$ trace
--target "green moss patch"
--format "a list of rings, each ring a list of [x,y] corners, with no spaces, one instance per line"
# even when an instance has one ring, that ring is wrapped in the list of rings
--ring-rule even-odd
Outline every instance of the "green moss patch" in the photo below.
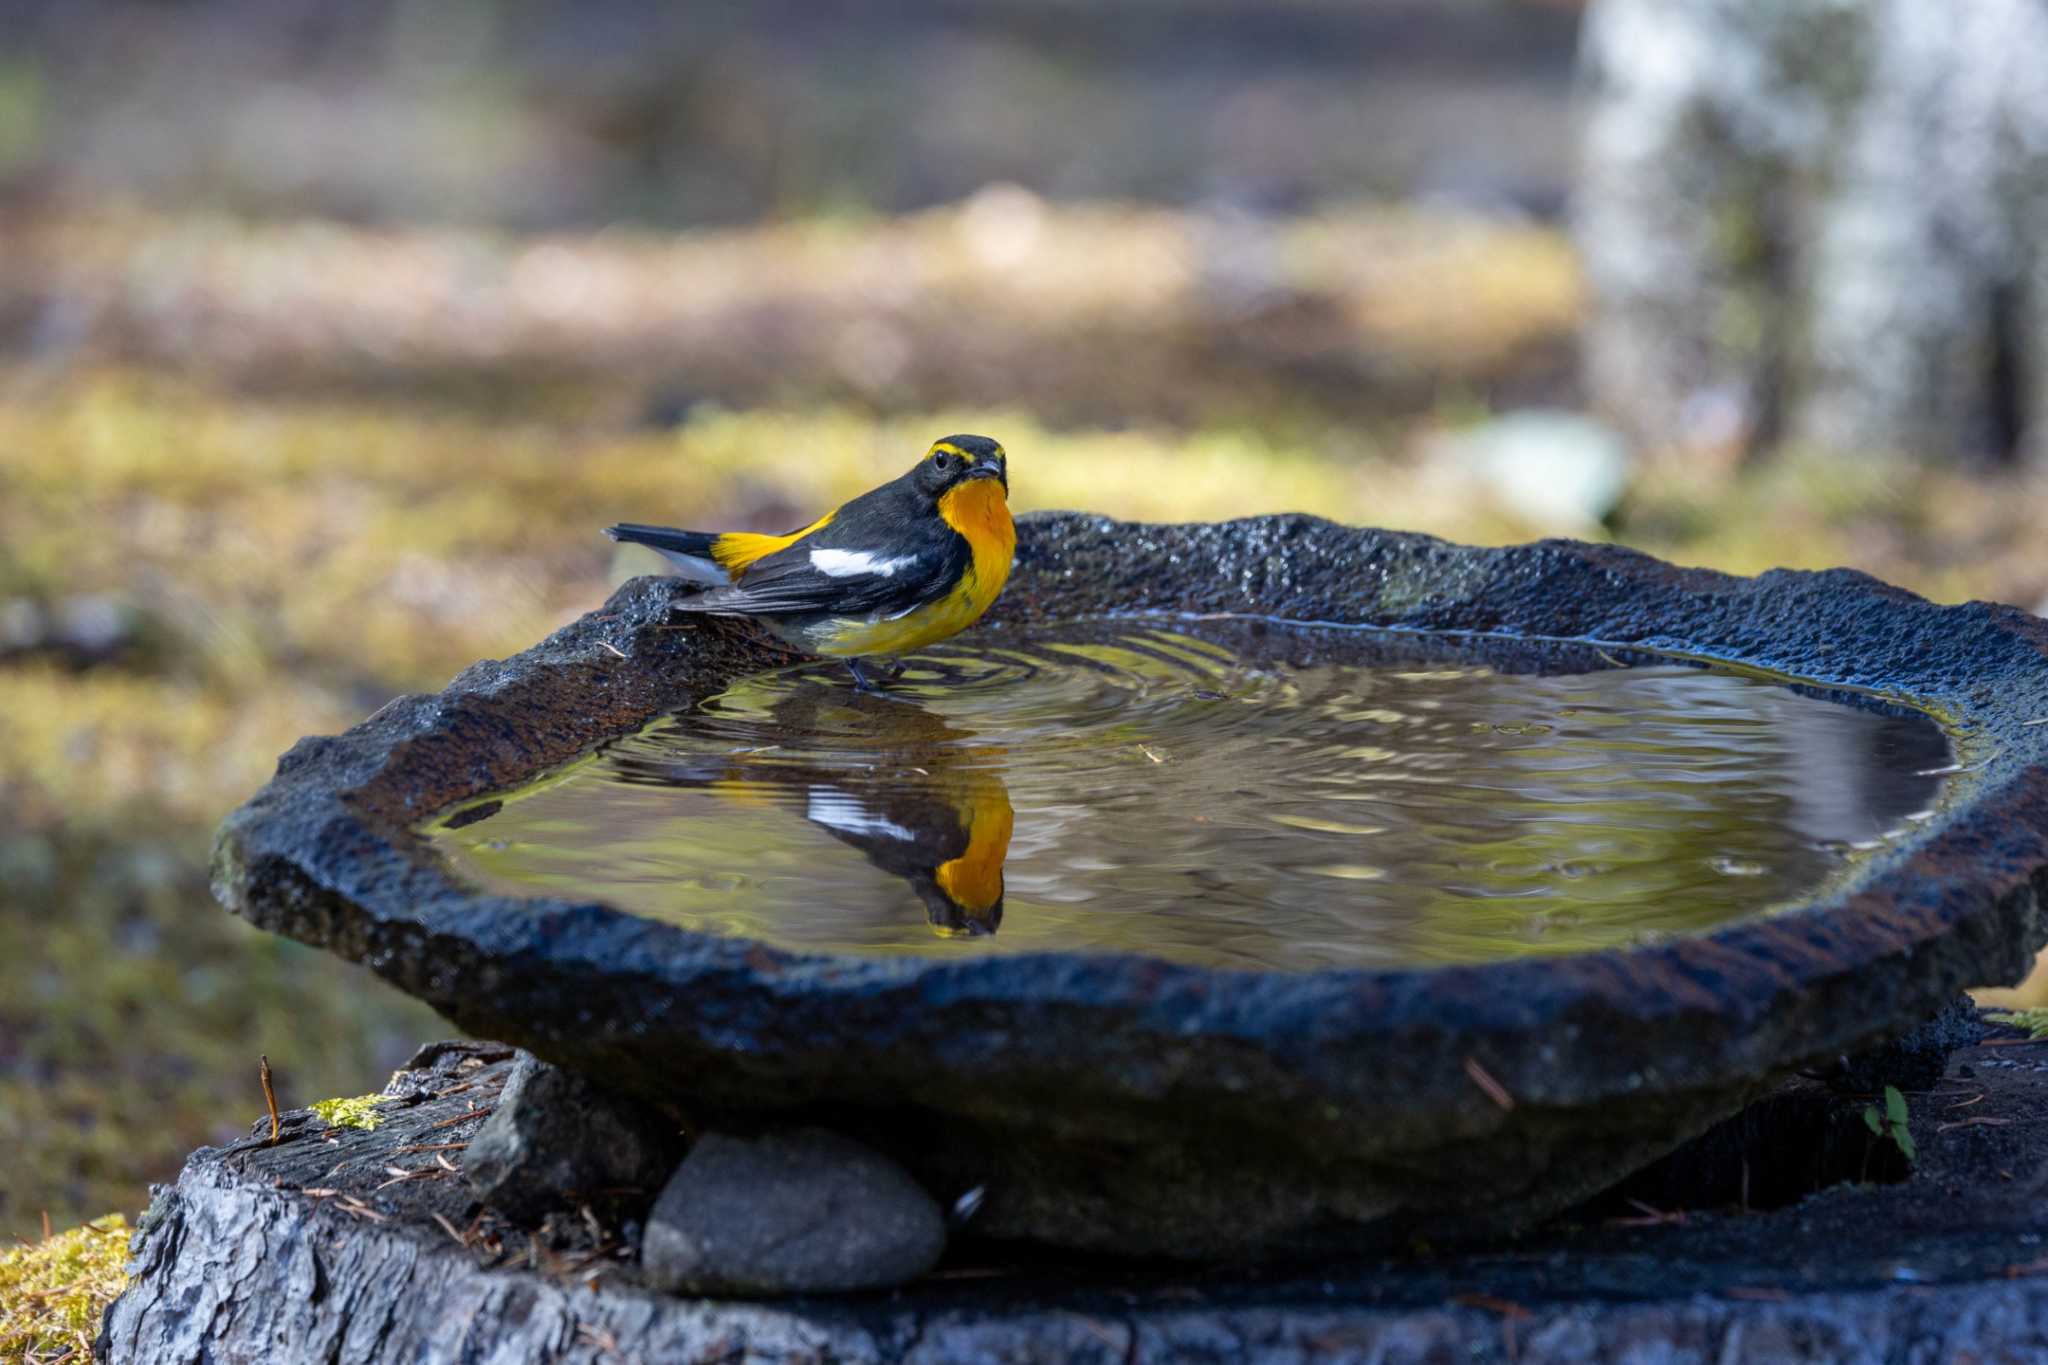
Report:
[[[90,1359],[93,1339],[106,1308],[125,1288],[129,1227],[123,1215],[113,1214],[11,1251],[0,1252],[0,1361],[45,1365]]]
[[[1985,1016],[1990,1021],[2025,1031],[2034,1039],[2048,1038],[2048,1007],[2037,1007],[2007,1012],[1990,1013]]]
[[[330,1127],[372,1130],[379,1126],[383,1119],[377,1108],[388,1101],[382,1094],[370,1094],[351,1098],[336,1098],[312,1102],[310,1109]]]

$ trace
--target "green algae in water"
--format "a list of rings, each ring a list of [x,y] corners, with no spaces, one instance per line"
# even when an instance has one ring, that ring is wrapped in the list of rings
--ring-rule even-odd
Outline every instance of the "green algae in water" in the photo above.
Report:
[[[466,877],[495,892],[600,900],[692,929],[747,936],[797,950],[863,953],[1095,950],[1139,952],[1202,965],[1285,970],[1450,963],[1609,947],[1709,929],[1803,895],[1904,830],[1933,803],[1950,747],[1934,722],[1805,697],[1769,680],[1675,665],[1547,675],[1504,674],[1470,663],[1249,661],[1214,643],[1158,628],[1103,625],[1042,633],[1026,643],[956,644],[919,657],[885,694],[855,694],[837,665],[817,664],[757,676],[520,790],[456,810],[428,831]]]

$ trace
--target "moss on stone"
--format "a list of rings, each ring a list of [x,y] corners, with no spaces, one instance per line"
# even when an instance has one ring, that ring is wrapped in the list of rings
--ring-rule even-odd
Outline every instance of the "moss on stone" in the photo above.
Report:
[[[387,1102],[387,1097],[380,1094],[370,1094],[349,1098],[335,1098],[313,1102],[309,1107],[329,1127],[374,1130],[382,1121],[382,1116],[378,1111],[379,1106]]]

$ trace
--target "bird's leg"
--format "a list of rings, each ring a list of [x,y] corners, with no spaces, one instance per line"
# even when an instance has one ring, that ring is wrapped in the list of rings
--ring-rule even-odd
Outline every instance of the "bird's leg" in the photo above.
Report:
[[[855,680],[856,690],[862,692],[876,692],[881,690],[870,678],[862,666],[861,658],[849,656],[845,661]]]

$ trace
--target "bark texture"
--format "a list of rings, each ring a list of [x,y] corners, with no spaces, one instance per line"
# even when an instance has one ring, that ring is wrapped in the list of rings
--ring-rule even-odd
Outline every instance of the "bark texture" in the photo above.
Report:
[[[662,1296],[640,1283],[631,1229],[593,1229],[589,1248],[479,1220],[464,1181],[438,1161],[473,1135],[510,1066],[508,1050],[445,1044],[394,1080],[386,1119],[375,1131],[329,1131],[301,1110],[276,1148],[258,1138],[194,1154],[175,1186],[163,1189],[137,1236],[132,1286],[108,1313],[98,1355],[112,1365],[547,1362],[854,1362],[877,1365],[962,1361],[1519,1361],[1526,1365],[1675,1365],[1743,1360],[1839,1365],[2048,1359],[2048,1266],[2038,1236],[2048,1219],[2048,1048],[2004,1035],[1956,1054],[1937,1091],[1911,1097],[1920,1167],[1900,1184],[1833,1187],[1771,1212],[1695,1211],[1683,1221],[1610,1221],[1593,1208],[1535,1240],[1457,1255],[1331,1262],[1272,1273],[1019,1268],[988,1247],[954,1256],[940,1273],[895,1293],[753,1302]],[[1671,1163],[1678,1176],[1738,1165],[1759,1179],[1799,1165],[1820,1128],[1751,1120],[1723,1128]],[[1830,1132],[1857,1128],[1858,1097],[1832,1112]],[[442,1173],[397,1180],[393,1169]]]

